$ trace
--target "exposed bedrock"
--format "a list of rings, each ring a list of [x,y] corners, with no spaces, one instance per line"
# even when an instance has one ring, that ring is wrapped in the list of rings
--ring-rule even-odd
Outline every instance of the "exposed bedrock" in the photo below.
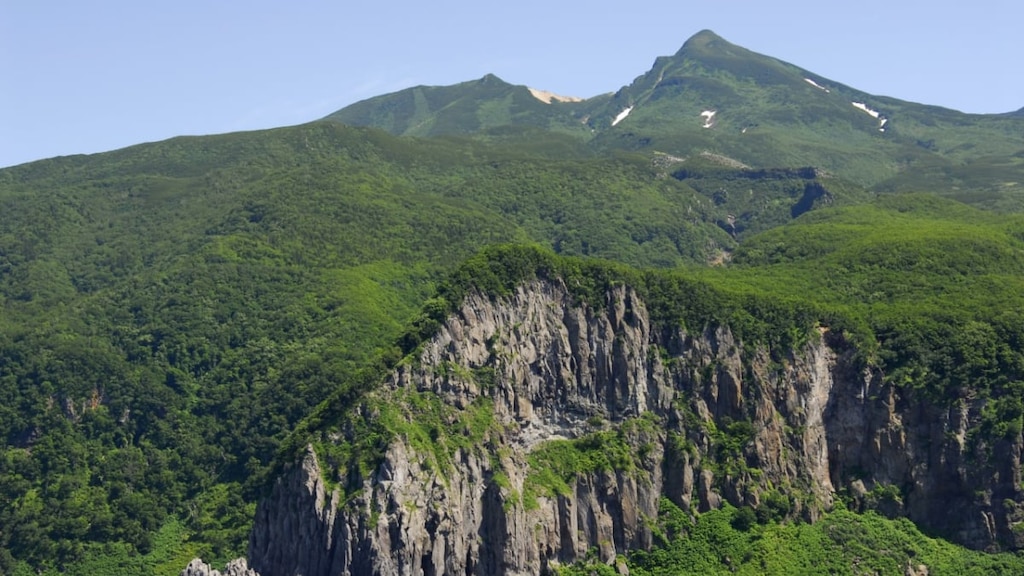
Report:
[[[978,425],[982,403],[967,396],[941,406],[885,382],[880,373],[862,367],[842,335],[819,329],[800,349],[780,351],[738,342],[730,328],[654,327],[644,302],[629,287],[612,288],[601,307],[578,305],[559,281],[534,281],[501,298],[472,294],[411,362],[403,363],[354,413],[370,422],[382,417],[376,405],[404,405],[410,420],[419,417],[409,394],[435,399],[443,425],[434,439],[450,455],[441,459],[408,434],[395,433],[368,474],[357,474],[360,486],[343,490],[313,448],[282,477],[258,509],[250,542],[249,565],[264,576],[419,575],[539,575],[555,564],[574,562],[592,553],[611,564],[620,553],[653,545],[652,525],[663,497],[685,510],[701,511],[724,505],[760,507],[771,497],[785,514],[813,521],[842,495],[851,506],[906,516],[931,532],[978,549],[1017,549],[1024,541],[1013,527],[1021,518],[1020,437],[985,445],[967,432]],[[561,486],[541,477],[556,445],[610,453],[626,445],[622,466],[578,465]],[[460,415],[473,410],[487,410],[486,432],[478,444],[445,442],[444,438],[468,434]],[[335,442],[352,441],[342,429]]]

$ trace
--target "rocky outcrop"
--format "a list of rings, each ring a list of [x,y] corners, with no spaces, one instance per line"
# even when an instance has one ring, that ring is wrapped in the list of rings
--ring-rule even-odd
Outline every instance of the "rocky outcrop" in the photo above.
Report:
[[[392,430],[378,457],[351,470],[328,470],[314,448],[284,476],[258,508],[249,548],[249,563],[264,576],[433,575],[447,574],[504,575],[533,574],[595,554],[608,563],[629,549],[650,547],[661,498],[668,498],[684,510],[708,510],[725,502],[813,520],[842,496],[852,506],[907,516],[924,528],[976,548],[1020,548],[1020,435],[987,446],[971,436],[984,403],[968,397],[940,405],[887,383],[879,372],[863,368],[841,335],[822,329],[798,349],[782,351],[740,343],[728,327],[653,326],[644,302],[628,287],[613,288],[599,307],[576,304],[560,281],[535,281],[500,299],[474,293],[420,351],[415,361],[404,363],[351,414],[353,419]],[[566,451],[620,458],[620,466],[579,465],[568,474],[543,469]],[[337,445],[355,444],[360,428],[350,422],[327,435]]]
[[[210,566],[204,563],[199,559],[193,559],[185,569],[181,572],[181,576],[260,576],[255,571],[249,568],[245,559],[237,559],[228,563],[223,572],[214,569]]]

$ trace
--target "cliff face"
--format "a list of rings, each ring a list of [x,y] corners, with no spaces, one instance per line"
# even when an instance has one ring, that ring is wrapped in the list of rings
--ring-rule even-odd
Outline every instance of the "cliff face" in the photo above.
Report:
[[[353,416],[368,422],[389,422],[394,431],[382,453],[363,473],[350,472],[362,489],[345,493],[324,483],[334,477],[311,447],[304,460],[279,479],[271,495],[260,504],[250,542],[249,563],[262,576],[324,576],[381,574],[536,574],[594,553],[609,563],[628,549],[650,547],[661,498],[666,497],[685,510],[706,510],[730,503],[813,520],[841,495],[852,505],[906,516],[925,528],[975,548],[1020,548],[1024,541],[1012,527],[1021,519],[1020,437],[982,446],[968,432],[978,424],[982,404],[967,397],[942,407],[885,383],[879,373],[859,368],[841,335],[820,331],[799,349],[774,353],[738,342],[728,328],[698,331],[653,326],[644,303],[628,287],[613,288],[602,307],[576,306],[560,282],[539,281],[519,287],[509,298],[472,295],[422,349],[416,362],[402,364]],[[424,435],[398,424],[427,418],[438,424]],[[341,428],[334,441],[351,443],[355,427]]]

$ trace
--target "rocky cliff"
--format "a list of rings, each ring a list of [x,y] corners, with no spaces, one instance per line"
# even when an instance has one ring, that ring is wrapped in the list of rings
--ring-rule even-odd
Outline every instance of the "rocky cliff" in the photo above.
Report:
[[[600,306],[578,304],[560,280],[526,282],[505,298],[472,293],[440,329],[397,369],[281,478],[258,509],[250,541],[249,564],[263,576],[534,574],[593,555],[610,564],[626,550],[652,546],[660,503],[665,497],[684,510],[701,511],[724,505],[749,506],[769,516],[814,519],[841,498],[850,506],[907,516],[924,528],[975,548],[1020,548],[1024,541],[1016,527],[1021,519],[1020,433],[987,444],[974,436],[984,404],[965,391],[956,400],[937,402],[887,383],[880,371],[864,367],[842,335],[818,328],[796,349],[779,351],[737,339],[729,327],[654,326],[644,301],[629,287],[610,288]]]

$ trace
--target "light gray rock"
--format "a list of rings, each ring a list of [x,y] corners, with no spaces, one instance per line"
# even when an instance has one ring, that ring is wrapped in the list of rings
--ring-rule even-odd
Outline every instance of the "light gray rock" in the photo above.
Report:
[[[186,568],[181,572],[181,576],[260,576],[258,573],[248,567],[247,562],[244,558],[233,560],[228,563],[223,573],[214,569],[197,558],[192,560]]]

